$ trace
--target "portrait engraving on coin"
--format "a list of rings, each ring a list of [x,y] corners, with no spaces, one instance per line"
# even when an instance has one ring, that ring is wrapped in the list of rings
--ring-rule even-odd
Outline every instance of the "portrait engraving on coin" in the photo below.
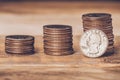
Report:
[[[80,43],[81,50],[83,51],[83,54],[89,57],[98,57],[102,56],[105,52],[108,46],[108,39],[106,35],[103,31],[96,29],[93,29],[86,31],[81,38]]]

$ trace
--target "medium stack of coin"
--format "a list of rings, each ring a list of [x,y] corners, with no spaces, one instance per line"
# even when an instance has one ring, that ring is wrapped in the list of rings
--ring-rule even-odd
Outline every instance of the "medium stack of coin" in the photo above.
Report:
[[[108,55],[114,53],[114,39],[113,30],[112,23],[111,14],[105,13],[87,13],[89,14],[85,14],[82,16],[83,22],[83,26],[84,32],[88,30],[96,28],[95,29],[103,30],[102,31],[107,35],[109,42],[109,44],[105,55]]]
[[[65,55],[73,54],[74,51],[73,50],[72,44],[73,46],[72,40],[73,42],[72,37],[72,27],[67,25],[46,25],[43,27],[44,31],[44,51],[46,54],[58,56]]]
[[[6,36],[5,43],[5,49],[6,53],[15,54],[33,54],[34,52],[34,37],[33,36],[25,35],[8,35],[10,36]]]

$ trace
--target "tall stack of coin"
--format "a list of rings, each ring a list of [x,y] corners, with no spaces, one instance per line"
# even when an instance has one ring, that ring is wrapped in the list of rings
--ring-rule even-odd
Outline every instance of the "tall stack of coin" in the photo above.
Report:
[[[89,14],[85,14],[82,16],[83,22],[83,26],[84,32],[91,29],[95,28],[101,30],[107,35],[109,42],[109,44],[106,52],[105,55],[110,55],[108,54],[114,53],[114,39],[113,30],[112,23],[111,14],[105,13],[87,13]]]
[[[34,37],[33,36],[23,35],[8,35],[10,36],[6,36],[5,45],[5,49],[6,53],[17,54],[33,54],[34,52]]]
[[[62,55],[66,55],[73,54],[74,51],[73,50],[72,44],[73,46],[72,40],[73,42],[72,37],[72,27],[67,25],[45,25],[44,28],[44,51],[46,54],[59,56]]]

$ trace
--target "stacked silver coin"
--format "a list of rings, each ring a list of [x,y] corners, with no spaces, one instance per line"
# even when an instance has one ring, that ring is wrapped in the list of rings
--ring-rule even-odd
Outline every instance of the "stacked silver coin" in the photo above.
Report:
[[[73,46],[72,40],[73,42],[72,35],[72,27],[67,25],[45,25],[44,28],[44,51],[46,54],[60,56],[60,55],[64,55],[73,54],[74,51],[73,50],[72,44]]]
[[[85,14],[82,16],[83,22],[83,26],[84,32],[91,29],[97,29],[101,30],[107,35],[109,42],[107,50],[105,55],[108,55],[114,53],[114,39],[113,30],[112,23],[111,14],[105,13],[87,13],[89,14]]]
[[[8,35],[10,36],[6,36],[5,43],[5,49],[6,53],[17,54],[33,54],[34,52],[34,37],[33,36],[23,35]]]

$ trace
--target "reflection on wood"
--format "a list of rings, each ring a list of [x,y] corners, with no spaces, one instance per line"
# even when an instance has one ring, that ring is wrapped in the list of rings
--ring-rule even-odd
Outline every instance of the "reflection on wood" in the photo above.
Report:
[[[7,70],[4,70],[0,71],[0,79],[3,80],[22,80],[20,79],[25,80],[119,80],[120,69],[114,68],[114,70],[110,69],[105,69],[91,68],[87,67],[86,69],[86,67],[82,68],[30,68],[28,67],[23,70],[23,68],[21,69],[22,68],[17,68],[15,67],[14,69],[10,70],[11,69]],[[108,76],[105,76],[106,75]]]

